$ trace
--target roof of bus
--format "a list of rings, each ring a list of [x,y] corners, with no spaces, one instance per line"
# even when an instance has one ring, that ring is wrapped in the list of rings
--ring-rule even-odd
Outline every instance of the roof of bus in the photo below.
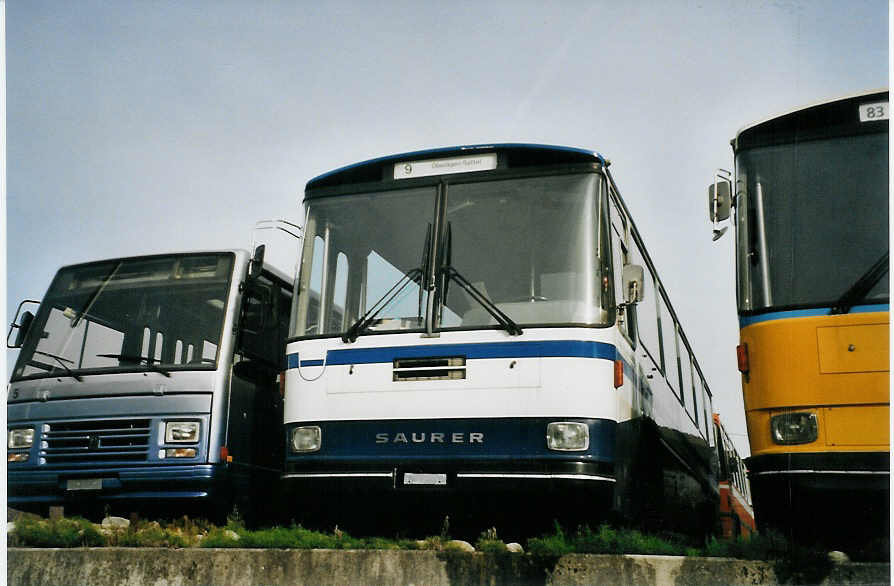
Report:
[[[804,120],[813,117],[805,124],[816,123],[823,120],[823,115],[833,112],[841,118],[840,112],[835,112],[843,107],[847,108],[850,104],[868,98],[888,101],[888,88],[881,88],[873,90],[855,93],[815,102],[800,107],[792,108],[749,124],[741,128],[731,142],[735,150],[741,147],[740,142],[742,135],[762,127],[793,125],[797,123],[804,124]]]
[[[443,147],[389,155],[371,159],[338,168],[315,177],[307,182],[306,189],[312,189],[328,182],[338,176],[343,176],[363,168],[378,167],[384,164],[411,159],[426,159],[438,156],[472,154],[477,152],[498,150],[503,151],[526,151],[533,154],[537,153],[555,161],[558,156],[569,162],[595,161],[607,166],[606,160],[598,153],[590,150],[573,147],[528,143],[489,143],[483,144]]]

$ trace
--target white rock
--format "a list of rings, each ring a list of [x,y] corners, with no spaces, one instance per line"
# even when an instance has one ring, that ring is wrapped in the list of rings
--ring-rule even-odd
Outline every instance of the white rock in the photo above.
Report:
[[[465,552],[475,552],[475,549],[469,542],[461,540],[452,540],[447,543],[446,549]]]
[[[836,550],[828,552],[828,559],[834,564],[842,564],[850,562],[850,560],[846,553]]]
[[[9,534],[14,533],[15,529],[15,523],[13,522],[7,522],[7,533]]]
[[[130,521],[127,519],[119,517],[110,516],[106,517],[102,520],[101,526],[106,529],[127,529],[130,525]]]
[[[513,542],[505,545],[508,552],[515,553],[524,553],[524,549],[518,542]]]

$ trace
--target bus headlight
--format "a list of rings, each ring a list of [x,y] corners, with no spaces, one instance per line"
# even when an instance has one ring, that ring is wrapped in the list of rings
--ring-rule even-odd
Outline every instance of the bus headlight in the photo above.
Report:
[[[8,449],[28,449],[33,445],[34,435],[34,428],[20,428],[16,429],[10,429],[8,432],[8,441],[7,445]]]
[[[319,450],[321,446],[321,428],[317,426],[306,426],[293,429],[291,435],[291,447],[292,451],[301,453],[314,452]]]
[[[589,445],[589,432],[588,427],[585,423],[575,422],[553,422],[548,424],[547,429],[547,445],[549,449],[560,451],[582,451],[587,449]]]
[[[810,443],[816,440],[818,436],[817,418],[815,413],[798,412],[776,415],[771,417],[770,424],[773,441],[778,444],[790,445]]]
[[[165,423],[165,443],[196,443],[199,439],[199,435],[200,425],[198,421],[170,421]]]

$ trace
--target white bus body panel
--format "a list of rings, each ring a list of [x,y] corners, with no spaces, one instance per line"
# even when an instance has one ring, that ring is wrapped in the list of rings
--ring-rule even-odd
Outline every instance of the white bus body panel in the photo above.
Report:
[[[350,420],[505,417],[574,417],[597,418],[619,421],[630,418],[630,390],[613,388],[613,360],[571,357],[468,358],[465,379],[452,380],[394,381],[392,363],[303,366],[286,370],[285,422]],[[501,331],[447,332],[436,338],[423,338],[417,333],[361,336],[355,344],[346,344],[337,338],[293,342],[287,346],[287,355],[299,354],[300,362],[325,361],[328,351],[344,349],[363,349],[519,342],[568,341],[599,342],[615,346],[614,330],[585,328],[530,329],[521,336],[512,337]]]

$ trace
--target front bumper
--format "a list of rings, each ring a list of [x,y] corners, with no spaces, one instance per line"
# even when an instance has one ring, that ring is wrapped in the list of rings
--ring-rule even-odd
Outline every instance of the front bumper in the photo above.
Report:
[[[15,506],[64,504],[69,502],[98,501],[195,501],[212,500],[226,495],[228,472],[225,465],[203,464],[193,465],[80,469],[34,470],[23,471],[7,470],[8,505]]]
[[[786,486],[807,490],[825,491],[833,490],[865,492],[889,491],[890,465],[890,452],[827,452],[825,453],[801,453],[773,454],[754,456],[746,460],[750,481],[753,488]]]
[[[282,477],[288,491],[299,492],[405,492],[438,491],[462,493],[515,491],[520,492],[551,492],[567,490],[582,490],[613,487],[615,480],[612,464],[606,463],[565,461],[533,462],[507,461],[503,462],[467,460],[460,462],[444,460],[416,461],[402,461],[384,462],[343,462],[339,465],[330,467],[290,465]]]

